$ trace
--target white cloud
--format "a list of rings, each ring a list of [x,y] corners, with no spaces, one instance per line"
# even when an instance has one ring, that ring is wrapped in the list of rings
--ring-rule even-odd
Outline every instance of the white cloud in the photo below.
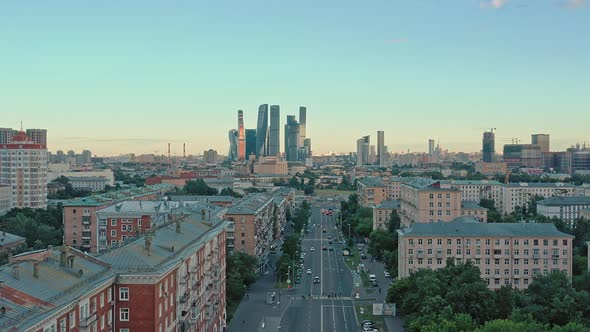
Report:
[[[509,0],[487,0],[480,3],[480,5],[481,8],[489,8],[498,9],[504,6],[508,1]],[[574,1],[576,0],[572,0]],[[580,0],[582,1],[584,0]]]

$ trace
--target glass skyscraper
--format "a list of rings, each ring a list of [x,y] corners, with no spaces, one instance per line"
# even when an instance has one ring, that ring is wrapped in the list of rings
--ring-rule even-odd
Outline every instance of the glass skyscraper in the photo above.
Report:
[[[246,160],[248,160],[252,154],[256,155],[256,129],[246,129],[245,132],[245,146]]]
[[[234,129],[233,129],[229,131],[228,135],[230,146],[228,154],[228,159],[231,161],[236,161],[239,159],[238,150],[238,131]]]
[[[270,126],[269,141],[268,156],[280,156],[280,109],[279,105],[270,105]]]
[[[256,156],[259,157],[268,155],[268,129],[269,131],[268,124],[268,104],[263,104],[259,106],[257,127],[256,138]]]

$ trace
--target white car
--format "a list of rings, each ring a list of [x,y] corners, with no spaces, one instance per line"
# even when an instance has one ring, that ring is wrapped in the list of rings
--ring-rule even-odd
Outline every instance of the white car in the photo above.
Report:
[[[312,251],[315,251],[315,249],[316,248],[312,247],[311,246],[310,251],[314,252]]]
[[[311,275],[312,273],[311,269],[307,269],[307,270],[306,274]]]

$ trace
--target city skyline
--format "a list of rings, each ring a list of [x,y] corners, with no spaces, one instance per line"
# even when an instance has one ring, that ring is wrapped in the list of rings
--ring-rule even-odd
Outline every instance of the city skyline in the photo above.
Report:
[[[306,1],[281,6],[258,3],[178,4],[173,7],[156,1],[99,4],[87,5],[72,1],[55,1],[53,6],[18,2],[3,5],[0,21],[4,44],[0,69],[9,80],[0,80],[2,127],[18,128],[21,120],[29,128],[46,128],[50,134],[49,151],[90,149],[99,156],[126,153],[165,153],[168,141],[172,143],[173,154],[181,155],[184,142],[190,155],[210,148],[227,152],[227,129],[235,127],[235,110],[245,110],[245,128],[256,128],[255,107],[262,101],[280,105],[284,114],[295,113],[299,105],[305,105],[314,113],[306,127],[316,153],[355,151],[354,138],[381,130],[387,132],[385,144],[391,152],[426,151],[425,139],[433,138],[451,151],[480,152],[482,128],[497,127],[497,144],[503,144],[501,138],[517,137],[524,142],[533,133],[550,133],[554,150],[562,150],[576,143],[590,142],[584,123],[590,119],[587,110],[590,99],[583,88],[590,85],[590,71],[585,59],[590,58],[590,46],[584,41],[589,19],[588,6],[568,6],[569,1],[546,1],[525,5],[512,1],[464,1],[453,2],[385,3],[370,6],[340,2],[308,10],[312,3]],[[268,23],[252,22],[250,12],[270,18]]]

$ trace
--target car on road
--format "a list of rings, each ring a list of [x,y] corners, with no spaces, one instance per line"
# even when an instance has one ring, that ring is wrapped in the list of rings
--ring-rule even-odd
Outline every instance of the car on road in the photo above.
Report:
[[[310,249],[311,252],[315,251],[315,249],[316,248],[312,247]]]
[[[362,253],[361,255],[361,259],[366,259],[367,257],[365,253]]]
[[[391,278],[391,276],[389,272],[387,270],[386,272],[385,270],[384,275],[386,278]]]
[[[329,251],[334,251],[334,247],[330,246],[329,249]]]
[[[361,327],[375,327],[376,325],[376,323],[370,320],[365,320],[361,322]]]
[[[331,240],[328,241],[329,244],[333,244],[333,241]]]
[[[322,233],[326,233],[327,232],[325,228],[322,230]]]
[[[311,269],[307,269],[306,275],[307,274],[311,275],[312,273]]]
[[[298,275],[295,280],[295,284],[300,284],[301,283],[301,279]]]
[[[323,246],[322,249],[323,250],[327,250],[327,246]]]
[[[372,280],[371,283],[373,287],[378,287],[378,285],[377,280]]]
[[[320,279],[319,276],[315,276],[313,280],[313,283],[318,284],[320,283]]]

